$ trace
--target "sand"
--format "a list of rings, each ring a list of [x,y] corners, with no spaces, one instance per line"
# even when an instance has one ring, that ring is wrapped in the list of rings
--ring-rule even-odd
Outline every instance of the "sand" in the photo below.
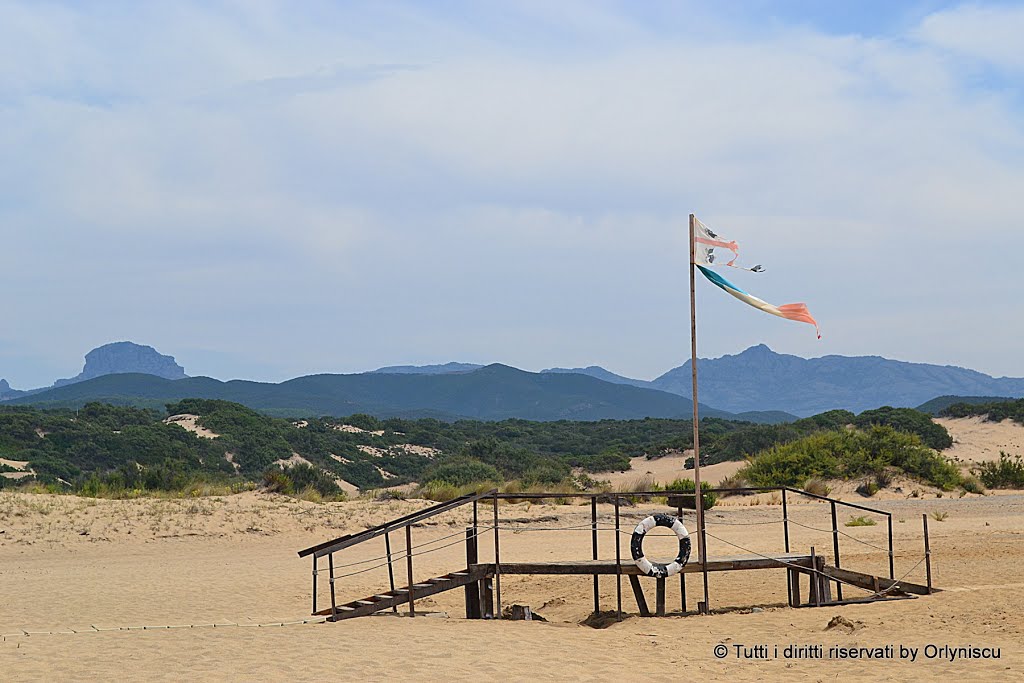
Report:
[[[692,457],[694,451],[688,450],[681,454],[649,459],[643,456],[630,459],[631,469],[627,471],[595,475],[599,479],[609,481],[614,487],[631,487],[635,484],[648,482],[666,485],[677,479],[694,479],[694,469],[684,469],[685,460]],[[716,485],[725,478],[731,476],[746,464],[743,460],[702,466],[701,471],[702,480]]]
[[[893,512],[896,575],[923,584],[922,515],[929,515],[934,581],[944,592],[919,599],[812,609],[788,609],[781,570],[712,574],[709,588],[715,614],[702,617],[691,612],[701,590],[699,576],[687,577],[689,613],[679,616],[679,582],[669,581],[668,604],[675,617],[640,619],[627,581],[623,581],[623,606],[629,618],[600,631],[580,624],[593,608],[590,577],[504,577],[501,603],[529,605],[549,622],[466,621],[461,590],[418,601],[419,618],[383,614],[327,625],[310,618],[310,563],[296,556],[299,549],[426,507],[429,501],[361,500],[321,505],[263,492],[182,500],[147,499],[118,501],[0,491],[0,677],[4,680],[305,680],[322,677],[369,680],[607,680],[623,676],[657,680],[920,680],[953,676],[960,680],[1015,680],[1024,672],[1024,492],[958,498],[902,480],[870,500],[853,493],[854,483],[832,483],[834,496]],[[501,505],[503,561],[590,558],[589,506],[530,504]],[[711,556],[781,552],[783,535],[778,494],[725,498],[707,515]],[[413,543],[432,551],[415,557],[416,581],[451,571],[465,564],[461,535],[471,519],[465,507],[413,528]],[[940,419],[958,442],[947,454],[969,463],[1023,450],[1024,426],[970,419]],[[388,587],[381,539],[338,553],[338,601],[365,597]],[[887,575],[885,518],[869,514],[877,526],[841,527],[842,566]],[[831,555],[830,510],[825,503],[789,498],[792,549]],[[786,658],[786,645],[855,646],[920,647],[917,661]],[[615,486],[627,486],[643,476],[661,484],[694,473],[682,469],[686,453],[653,460],[635,458],[632,471],[607,476]],[[947,659],[926,656],[929,644],[999,648],[999,659]],[[665,560],[674,554],[674,541],[657,530],[644,543],[648,557]],[[654,502],[621,509],[623,529],[663,508]],[[735,472],[742,462],[702,467],[703,479],[715,483]],[[613,609],[616,597],[614,577],[601,579],[602,607]],[[744,658],[734,648],[767,644],[767,659]],[[614,532],[600,532],[600,556],[614,557]],[[329,604],[329,582],[320,574],[319,605]],[[481,560],[492,557],[491,534],[482,536]],[[599,505],[602,527],[612,525],[612,507]],[[840,525],[862,512],[839,508]],[[846,620],[846,628],[826,629],[836,615]],[[648,601],[653,603],[653,581],[643,579]],[[718,645],[726,645],[726,658],[714,656]],[[405,541],[399,533],[392,540],[397,550]],[[406,565],[395,566],[401,585]]]
[[[627,620],[600,631],[579,624],[591,609],[592,583],[589,577],[504,577],[501,602],[528,604],[550,622],[465,621],[461,591],[444,593],[422,601],[419,607],[448,617],[369,617],[333,624],[254,626],[302,619],[310,613],[310,563],[297,557],[296,550],[429,505],[425,500],[315,504],[257,492],[199,499],[114,501],[4,492],[0,496],[0,671],[4,680],[307,680],[324,676],[344,680],[607,680],[624,676],[658,680],[916,680],[953,676],[961,680],[1012,680],[1021,676],[1024,629],[1024,495],[870,502],[893,512],[897,575],[922,583],[921,514],[946,513],[945,521],[930,520],[935,582],[946,591],[929,597],[877,604],[794,610],[785,606],[784,578],[779,570],[712,575],[710,590],[713,607],[738,609],[730,613]],[[890,661],[756,660],[714,657],[713,647],[739,645],[971,645],[1001,648],[1001,659]],[[730,543],[758,552],[778,552],[782,543],[779,505],[743,505],[743,500],[708,512],[710,555],[738,554]],[[589,531],[536,532],[504,530],[500,541],[504,560],[589,558]],[[844,566],[867,571],[886,571],[884,524],[872,527],[843,527],[842,546]],[[503,526],[561,528],[588,524],[588,506],[502,505]],[[790,500],[792,547],[830,553],[832,535],[795,525],[828,528],[828,505]],[[464,508],[413,529],[414,544],[435,540],[434,549],[458,540],[470,512]],[[416,580],[450,571],[464,561],[464,548],[458,544],[416,557]],[[384,567],[337,581],[339,599],[363,598],[388,586]],[[383,544],[379,539],[336,555],[339,574],[372,565],[343,568],[339,565],[382,556]],[[674,544],[668,536],[650,537],[644,547],[650,557],[671,556]],[[621,511],[627,527],[660,506],[645,504]],[[606,609],[615,605],[615,581],[603,578],[600,592]],[[824,630],[836,614],[848,619],[856,631]],[[614,556],[614,534],[601,532],[601,555]],[[187,628],[111,631],[94,629],[171,625]],[[679,605],[678,581],[669,581],[668,605]],[[637,608],[624,581],[623,607],[634,615]],[[699,591],[699,577],[689,577],[689,607]],[[602,524],[610,524],[612,509],[601,505]],[[486,535],[480,553],[485,560],[493,550]],[[321,576],[321,605],[328,599],[326,576]],[[644,580],[649,600],[653,600],[653,582]]]
[[[953,447],[944,451],[945,455],[970,463],[998,459],[1001,451],[1013,455],[1024,455],[1024,426],[1010,420],[999,422],[986,421],[981,417],[968,417],[966,418],[937,418],[933,420],[946,428],[955,441]]]
[[[163,421],[168,424],[178,424],[178,425],[202,438],[212,439],[219,438],[220,435],[198,424],[200,416],[186,413],[170,416]]]

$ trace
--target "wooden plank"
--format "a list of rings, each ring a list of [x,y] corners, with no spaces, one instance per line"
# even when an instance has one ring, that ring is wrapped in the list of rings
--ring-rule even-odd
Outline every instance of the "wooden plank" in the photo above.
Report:
[[[357,600],[348,605],[361,605],[357,608],[353,607],[348,608],[360,614],[351,614],[347,616],[360,616],[407,603],[410,598],[408,588],[402,588],[391,593],[374,596],[375,600]],[[484,574],[483,570],[470,570],[460,576],[454,576],[441,583],[418,584],[413,592],[416,599],[425,597],[471,584],[475,584],[483,578]],[[331,609],[327,608],[315,613],[320,616],[331,616]],[[336,609],[340,613],[345,610],[341,605]]]
[[[631,562],[618,565],[614,560],[527,562],[501,563],[502,574],[580,575],[616,575],[620,566],[622,575],[643,575],[637,566]],[[708,559],[708,571],[722,571],[785,568],[789,565],[811,568],[811,560],[810,555],[784,554],[768,558],[758,557],[729,557]],[[682,568],[683,573],[697,573],[701,571],[699,563],[691,563]],[[489,573],[493,573],[493,565],[480,564],[475,567],[489,567]]]
[[[491,619],[495,618],[494,609],[494,593],[492,579],[488,577],[481,580],[482,586],[483,604],[482,608],[483,614],[485,619]]]
[[[666,579],[662,577],[658,577],[656,580],[656,612],[657,616],[665,616],[666,612]]]
[[[639,609],[641,616],[647,617],[652,616],[646,601],[638,575],[629,575],[629,580]]]
[[[923,595],[929,595],[928,587],[906,581],[898,581],[826,565],[822,570],[825,575],[834,579],[841,580],[868,590],[878,591],[887,590],[895,586],[899,587],[893,591]],[[939,589],[932,588],[931,592],[939,592]]]

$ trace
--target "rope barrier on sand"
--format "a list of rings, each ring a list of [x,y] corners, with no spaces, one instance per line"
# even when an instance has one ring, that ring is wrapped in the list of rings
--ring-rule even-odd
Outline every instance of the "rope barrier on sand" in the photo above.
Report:
[[[0,641],[4,642],[8,639],[47,635],[76,635],[88,633],[116,632],[161,631],[184,629],[228,628],[267,628],[326,623],[326,617],[312,617],[287,621],[254,623],[238,622],[220,622],[200,624],[158,625],[134,626],[126,626],[103,628],[91,625],[86,629],[71,629],[52,631],[30,631],[22,629],[17,633],[0,634]]]

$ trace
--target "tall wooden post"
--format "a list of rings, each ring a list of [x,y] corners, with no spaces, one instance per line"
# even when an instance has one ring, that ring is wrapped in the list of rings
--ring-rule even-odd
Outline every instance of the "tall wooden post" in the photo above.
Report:
[[[696,218],[692,212],[689,216],[689,235],[690,267],[689,271],[690,289],[691,337],[692,402],[693,406],[694,475],[695,485],[695,503],[698,535],[697,533],[698,554],[701,560],[704,596],[703,611],[706,615],[709,611],[708,578],[705,528],[700,473],[699,419],[698,400],[697,353],[695,303],[695,265],[696,251],[695,242]]]
[[[415,617],[414,585],[413,576],[413,558],[411,538],[411,525],[405,525],[406,537],[406,549],[407,569],[408,591],[408,612],[410,617]]]

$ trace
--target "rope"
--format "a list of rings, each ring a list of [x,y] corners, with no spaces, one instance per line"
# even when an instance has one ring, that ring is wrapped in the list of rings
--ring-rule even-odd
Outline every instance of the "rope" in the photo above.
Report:
[[[330,581],[333,582],[339,579],[345,578],[368,572],[383,567],[388,566],[389,562],[385,562],[360,570],[340,575],[330,575]],[[462,543],[464,539],[460,539],[451,543],[428,550],[412,553],[412,557],[428,554],[434,552]],[[474,536],[479,536],[484,532],[493,530],[495,527],[482,527]],[[402,558],[409,557],[406,553]],[[327,570],[318,570],[321,571],[329,571],[329,567]],[[390,563],[395,561],[394,557]],[[435,541],[444,539],[436,539]]]
[[[801,567],[792,563],[757,552],[708,533],[705,531],[706,535],[743,551],[760,557],[766,559],[772,560],[788,567],[823,576],[827,579],[869,592],[869,598],[881,596],[899,588],[898,584],[908,577],[926,559],[923,557],[907,572],[898,579],[896,579],[894,584],[888,588],[880,591],[872,592],[870,590],[844,580],[831,576],[814,568]]]
[[[840,534],[857,542],[888,554],[890,549],[881,547],[862,540],[843,531],[837,529],[836,531]],[[832,534],[832,530],[828,529],[821,529],[803,524],[790,519],[788,521],[804,528],[826,534]]]
[[[357,566],[381,560],[386,560],[390,557],[386,554],[381,556],[360,561],[335,565],[335,569]],[[417,544],[412,546],[413,549],[429,546],[443,540],[457,536],[464,536],[465,531],[461,531],[435,539]],[[408,556],[404,548],[391,553],[390,558],[392,562],[403,559]],[[317,573],[325,572],[328,569],[318,569]],[[495,527],[491,526],[484,530],[491,530]],[[473,536],[480,536],[479,532]]]
[[[585,525],[562,527],[515,527],[499,526],[499,530],[506,530],[514,533],[540,531],[557,531],[580,530],[616,531],[614,526],[603,527],[599,526],[595,527],[589,523]]]
[[[181,629],[220,628],[239,627],[266,628],[325,623],[327,617],[312,617],[310,618],[276,622],[256,623],[243,623],[230,622],[199,624],[128,626],[101,628],[92,625],[87,629],[71,629],[52,631],[30,631],[23,629],[18,633],[4,634],[0,635],[0,639],[4,642],[9,638],[19,638],[43,635],[76,635],[86,633],[172,630]]]

